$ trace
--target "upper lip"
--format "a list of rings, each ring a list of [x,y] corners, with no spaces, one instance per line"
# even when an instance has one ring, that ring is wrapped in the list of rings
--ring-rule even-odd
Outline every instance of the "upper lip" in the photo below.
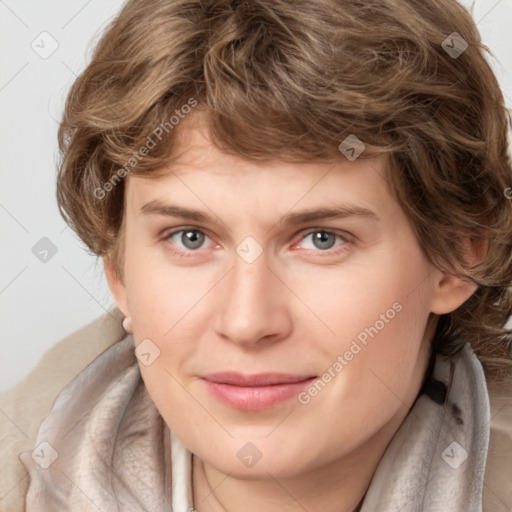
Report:
[[[249,375],[236,372],[219,372],[203,375],[202,378],[211,382],[247,387],[252,386],[261,386],[281,384],[301,382],[313,378],[313,375],[303,375],[279,373],[262,373]]]

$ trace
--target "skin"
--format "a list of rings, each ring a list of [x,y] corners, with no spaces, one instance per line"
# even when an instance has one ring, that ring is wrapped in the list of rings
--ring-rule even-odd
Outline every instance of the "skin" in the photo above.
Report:
[[[209,142],[204,118],[195,112],[182,121],[176,134],[180,153],[157,180],[130,176],[126,183],[124,229],[124,277],[118,279],[108,256],[104,258],[105,273],[119,309],[132,320],[136,346],[149,337],[161,353],[149,366],[138,363],[148,392],[170,429],[194,455],[194,502],[196,511],[295,511],[302,508],[311,512],[331,510],[350,512],[359,504],[384,451],[418,396],[430,355],[430,342],[436,315],[453,311],[473,294],[474,286],[435,268],[424,255],[402,209],[388,191],[383,172],[385,161],[382,157],[349,161],[342,156],[336,164],[313,162],[293,163],[281,160],[257,164],[222,152]],[[200,376],[210,372],[232,370],[251,374],[270,371],[321,376],[348,349],[357,335],[373,324],[397,302],[403,307],[308,404],[293,398],[263,411],[241,411],[218,402],[207,390]],[[379,220],[364,216],[322,219],[291,226],[282,221],[287,214],[345,204],[373,210]],[[200,211],[211,217],[207,222],[156,214],[141,214],[141,208],[152,200]],[[264,251],[254,262],[248,264],[235,250],[248,235],[254,238]],[[253,467],[245,467],[236,454],[249,441],[263,454]],[[320,231],[333,247],[315,244],[313,236]],[[196,245],[185,237],[188,228],[199,230]],[[186,230],[169,237],[171,230]]]

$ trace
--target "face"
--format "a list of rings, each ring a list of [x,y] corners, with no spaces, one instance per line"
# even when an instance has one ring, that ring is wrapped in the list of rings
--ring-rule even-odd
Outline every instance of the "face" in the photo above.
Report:
[[[144,349],[139,368],[149,393],[167,424],[184,445],[209,465],[241,477],[292,476],[369,451],[382,433],[396,431],[418,393],[429,358],[429,341],[425,332],[429,315],[453,309],[471,293],[441,274],[425,257],[402,210],[387,189],[382,158],[348,161],[341,155],[337,164],[275,161],[258,164],[223,153],[211,144],[200,118],[190,116],[181,124],[177,142],[183,151],[159,179],[146,179],[130,176],[126,182],[124,282],[116,280],[107,262],[105,269],[118,305],[132,319],[135,343]],[[225,376],[211,377],[217,384],[204,378],[216,372],[236,372],[246,377],[269,373],[287,374],[294,384],[284,384],[282,375],[273,381],[231,384]],[[262,457],[251,467],[246,457]]]

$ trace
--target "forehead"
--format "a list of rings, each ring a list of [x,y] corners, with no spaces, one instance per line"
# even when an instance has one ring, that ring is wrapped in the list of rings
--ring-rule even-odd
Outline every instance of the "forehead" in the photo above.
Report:
[[[169,163],[159,169],[156,177],[146,178],[129,176],[127,184],[127,206],[135,215],[149,202],[157,200],[161,202],[170,201],[207,209],[249,213],[256,211],[281,215],[292,210],[323,206],[337,206],[343,203],[384,211],[395,203],[388,190],[385,174],[386,159],[382,156],[370,158],[359,158],[351,162],[340,153],[339,160],[332,162],[318,161],[296,162],[277,158],[266,161],[251,160],[222,151],[209,138],[207,117],[195,113],[188,116],[180,123],[173,145],[176,149]]]

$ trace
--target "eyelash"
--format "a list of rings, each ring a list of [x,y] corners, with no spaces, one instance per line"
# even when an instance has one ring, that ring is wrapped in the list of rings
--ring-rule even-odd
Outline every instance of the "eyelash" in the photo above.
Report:
[[[347,234],[341,234],[335,231],[321,228],[313,228],[301,235],[299,242],[301,242],[311,234],[319,232],[331,234],[345,242],[338,247],[324,250],[318,249],[306,249],[306,251],[316,253],[322,255],[323,252],[327,256],[337,255],[348,250],[346,246],[352,242],[352,237]],[[167,242],[176,234],[192,231],[204,234],[205,236],[209,238],[207,234],[201,229],[193,227],[182,227],[182,228],[174,230],[164,236],[163,240]],[[192,250],[182,250],[173,247],[169,249],[174,253],[184,257],[192,257],[201,250],[200,249]]]

